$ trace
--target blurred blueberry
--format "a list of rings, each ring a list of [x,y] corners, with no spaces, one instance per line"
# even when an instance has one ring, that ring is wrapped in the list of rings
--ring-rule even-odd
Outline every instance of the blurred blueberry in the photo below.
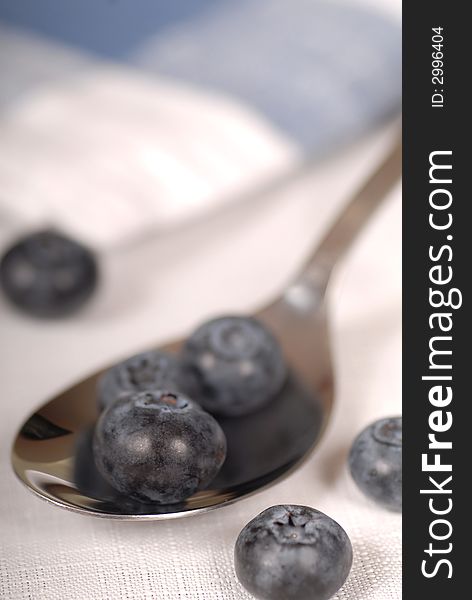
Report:
[[[131,392],[155,391],[165,389],[178,390],[178,361],[174,356],[158,350],[141,353],[133,356],[122,362],[117,364],[104,373],[98,383],[98,402],[100,410],[105,409],[117,400],[121,394]]]
[[[41,317],[60,317],[71,313],[80,308],[89,298],[97,285],[98,273],[96,261],[91,251],[77,242],[61,234],[51,230],[45,230],[27,236],[19,240],[7,250],[0,262],[0,281],[5,294],[16,307],[30,314]]]

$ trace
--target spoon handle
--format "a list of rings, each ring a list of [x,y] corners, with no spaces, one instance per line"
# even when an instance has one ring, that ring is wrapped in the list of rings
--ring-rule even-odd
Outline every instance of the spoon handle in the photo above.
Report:
[[[378,167],[357,192],[332,225],[319,244],[305,266],[301,277],[315,278],[318,285],[326,286],[333,268],[338,261],[345,253],[365,224],[398,181],[400,181],[402,165],[402,148],[401,137],[395,141],[391,150]]]

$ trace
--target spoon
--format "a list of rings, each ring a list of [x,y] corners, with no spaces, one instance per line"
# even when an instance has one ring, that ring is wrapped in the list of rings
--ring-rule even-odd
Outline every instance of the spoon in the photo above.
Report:
[[[326,291],[332,270],[375,209],[399,179],[401,171],[401,144],[397,141],[389,154],[337,218],[300,273],[274,301],[254,315],[267,325],[279,340],[290,369],[290,374],[280,394],[266,407],[251,415],[219,420],[229,442],[227,458],[220,473],[208,489],[199,492],[180,504],[163,506],[141,504],[121,496],[110,487],[95,468],[91,447],[94,424],[98,416],[96,401],[96,383],[103,370],[91,376],[46,403],[23,424],[15,440],[12,451],[12,464],[17,477],[36,495],[58,506],[87,515],[125,520],[138,519],[152,520],[174,518],[202,512],[225,505],[247,496],[285,477],[308,457],[319,441],[329,418],[333,401],[334,383],[326,309]],[[185,340],[177,340],[162,347],[164,351],[177,352]]]

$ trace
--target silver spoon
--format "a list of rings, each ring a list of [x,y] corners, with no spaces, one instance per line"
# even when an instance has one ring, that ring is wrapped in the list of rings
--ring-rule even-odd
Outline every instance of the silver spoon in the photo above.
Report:
[[[12,449],[12,465],[17,476],[34,493],[58,506],[77,512],[100,517],[126,520],[135,519],[168,519],[206,511],[236,501],[285,477],[309,455],[317,444],[329,418],[333,401],[334,382],[325,303],[327,285],[333,268],[387,193],[399,179],[401,171],[401,143],[397,142],[387,157],[353,198],[334,223],[299,274],[281,295],[255,315],[272,330],[280,342],[289,365],[291,375],[279,396],[264,409],[245,417],[220,420],[228,440],[228,457],[220,473],[209,488],[194,495],[181,504],[164,506],[139,504],[119,496],[101,477],[95,468],[91,448],[93,427],[98,415],[96,405],[96,383],[100,371],[46,403],[25,422],[17,436]],[[183,339],[164,345],[163,350],[177,352]]]

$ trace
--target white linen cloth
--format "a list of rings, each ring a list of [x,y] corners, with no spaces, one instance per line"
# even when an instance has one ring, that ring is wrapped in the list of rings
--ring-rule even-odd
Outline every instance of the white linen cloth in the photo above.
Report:
[[[140,599],[239,600],[250,597],[237,581],[233,567],[233,546],[239,531],[251,518],[270,505],[289,502],[314,506],[338,520],[351,536],[355,560],[348,580],[336,600],[398,600],[401,596],[401,516],[385,511],[364,499],[351,482],[346,470],[346,454],[358,431],[376,418],[401,412],[401,208],[399,187],[390,195],[337,271],[330,292],[330,300],[337,388],[334,412],[329,427],[314,455],[288,479],[244,501],[203,515],[165,522],[115,522],[84,517],[56,508],[32,496],[15,479],[10,466],[9,452],[17,427],[39,403],[96,368],[155,342],[186,332],[199,321],[215,313],[252,310],[280,290],[335,213],[388,147],[392,132],[387,131],[366,140],[333,159],[319,165],[315,172],[287,193],[231,213],[161,235],[146,243],[102,256],[103,283],[99,293],[83,312],[67,320],[55,322],[34,320],[16,312],[0,297],[0,450],[0,598],[10,600],[109,600]]]

